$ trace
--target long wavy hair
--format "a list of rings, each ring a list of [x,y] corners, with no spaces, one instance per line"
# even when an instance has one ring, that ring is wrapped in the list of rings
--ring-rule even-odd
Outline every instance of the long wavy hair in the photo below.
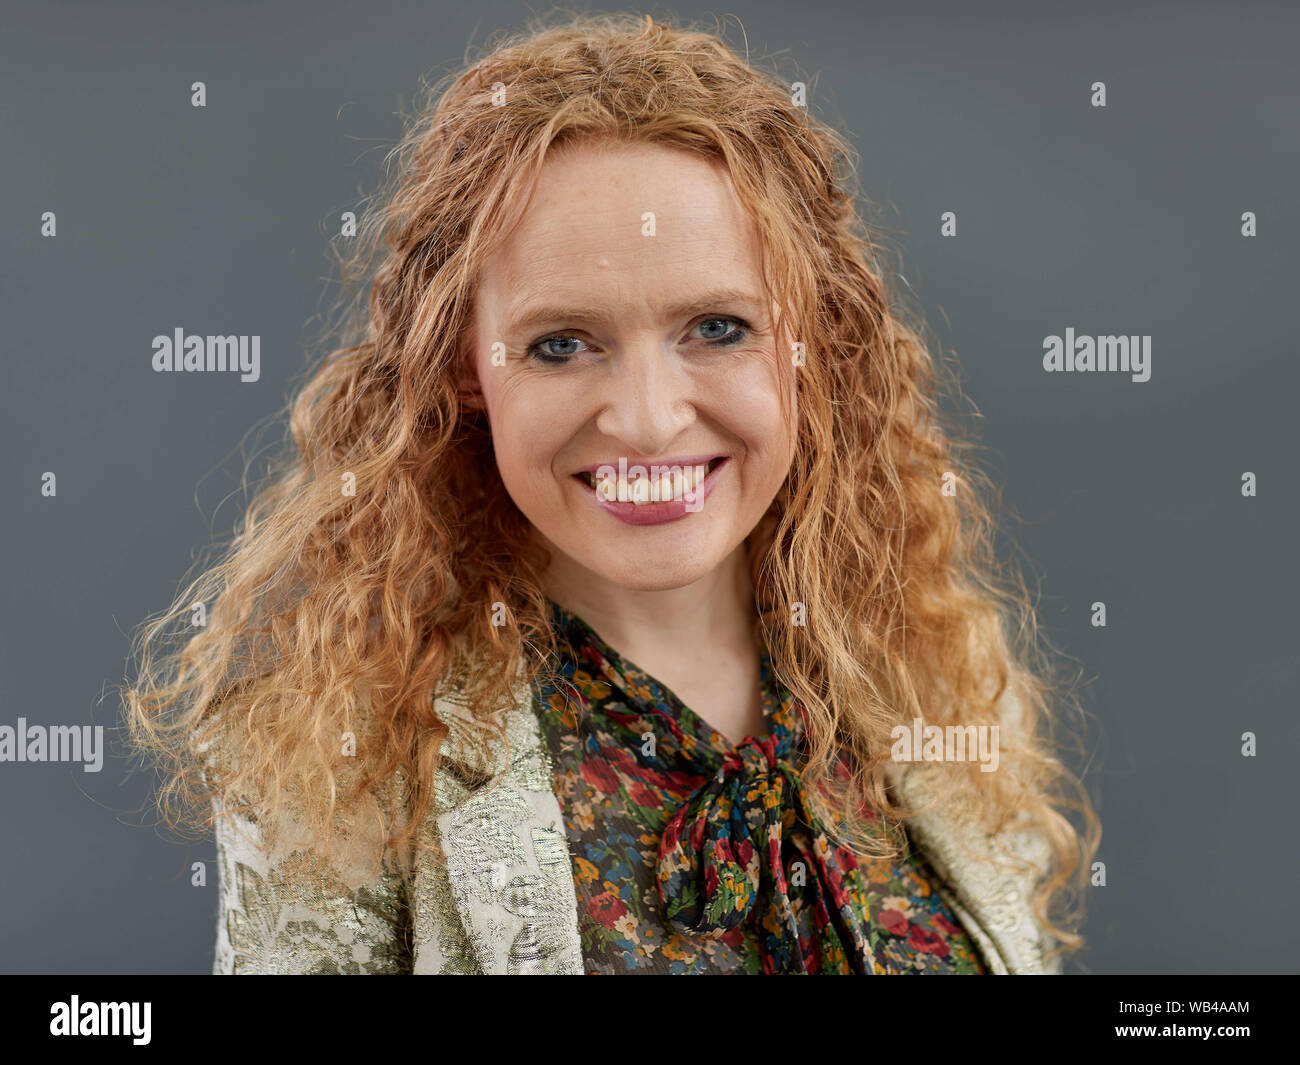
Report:
[[[994,489],[941,400],[948,379],[894,283],[855,187],[855,154],[844,138],[809,112],[787,82],[736,54],[718,33],[620,14],[543,20],[434,86],[426,83],[379,191],[363,205],[361,227],[341,259],[346,299],[340,335],[286,408],[292,441],[258,487],[239,528],[173,602],[137,633],[138,676],[123,691],[132,741],[164,771],[158,804],[172,827],[205,830],[237,810],[273,827],[288,805],[328,856],[338,826],[371,817],[387,848],[419,847],[446,724],[435,712],[435,696],[457,691],[482,750],[503,743],[500,714],[556,658],[541,576],[548,562],[495,470],[488,426],[459,388],[479,266],[510,226],[551,148],[582,141],[651,142],[697,152],[724,167],[761,236],[770,290],[803,346],[796,453],[786,482],[747,545],[757,604],[755,623],[778,676],[808,711],[810,745],[804,774],[815,808],[860,855],[896,856],[895,844],[872,826],[913,816],[886,784],[892,731],[897,724],[1002,725],[999,772],[954,763],[943,776],[945,801],[976,812],[993,832],[1022,817],[1049,843],[1051,865],[1036,889],[1037,916],[1065,953],[1079,949],[1083,886],[1101,831],[1086,790],[1067,766],[1065,719],[1080,708],[1043,648],[1023,577],[995,557]],[[198,602],[209,606],[206,625],[189,624]]]

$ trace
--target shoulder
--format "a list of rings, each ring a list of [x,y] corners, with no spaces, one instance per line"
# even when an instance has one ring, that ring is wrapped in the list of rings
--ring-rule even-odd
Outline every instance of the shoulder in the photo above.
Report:
[[[268,842],[255,818],[228,813],[219,816],[216,828],[220,907],[214,973],[385,973],[410,971],[409,911],[405,884],[399,870],[385,853],[377,873],[353,840],[333,850],[326,859],[308,843],[283,834],[274,845]]]
[[[888,775],[898,796],[915,814],[907,819],[907,832],[942,882],[942,891],[997,972],[1028,973],[1059,972],[1059,962],[1048,963],[1045,959],[1054,942],[1035,917],[1033,902],[1036,886],[1050,868],[1050,851],[1039,829],[1020,815],[998,831],[991,832],[977,814],[973,803],[962,801],[948,784],[941,765],[916,764],[904,767],[889,766]]]
[[[382,973],[410,971],[411,950],[405,856],[388,849],[384,806],[392,810],[400,780],[394,778],[362,795],[347,811],[335,814],[329,839],[294,797],[301,789],[285,789],[272,804],[244,799],[242,791],[256,787],[239,775],[238,744],[229,734],[217,734],[199,747],[205,774],[221,773],[210,801],[217,852],[219,911],[214,973]]]

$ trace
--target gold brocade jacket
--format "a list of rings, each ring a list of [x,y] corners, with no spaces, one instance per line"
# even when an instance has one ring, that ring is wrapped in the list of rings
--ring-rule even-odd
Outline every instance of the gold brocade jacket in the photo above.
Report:
[[[439,839],[446,861],[421,853],[412,880],[406,881],[387,859],[377,877],[338,861],[305,887],[282,876],[289,863],[302,861],[302,850],[264,851],[253,823],[222,821],[218,829],[219,911],[214,974],[310,973],[315,974],[584,974],[576,896],[563,820],[531,691],[523,689],[505,719],[510,764],[487,766],[466,756],[461,706],[453,697],[434,704],[439,718],[450,727],[435,781],[435,811],[424,828]],[[938,876],[938,890],[976,945],[991,974],[1058,974],[1061,964],[1043,960],[1052,942],[1034,920],[1029,900],[1038,872],[1022,873],[1001,855],[997,842],[1039,870],[1045,867],[1046,848],[1040,837],[1028,831],[1003,833],[997,841],[977,826],[968,812],[932,805],[907,822],[908,833]],[[934,764],[894,767],[891,780],[904,800],[919,809],[927,805]],[[495,786],[481,786],[481,779],[505,769]]]

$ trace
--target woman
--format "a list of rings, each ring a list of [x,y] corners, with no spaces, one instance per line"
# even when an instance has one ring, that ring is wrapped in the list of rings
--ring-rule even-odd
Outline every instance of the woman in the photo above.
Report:
[[[145,631],[128,713],[138,743],[169,766],[164,808],[217,828],[222,902],[215,972],[908,973],[1054,972],[1080,943],[1069,909],[1097,840],[1088,798],[1039,733],[1051,716],[1045,667],[1007,634],[1034,632],[1024,586],[996,576],[979,478],[940,423],[932,358],[898,313],[848,190],[849,148],[774,77],[756,71],[712,35],[625,17],[582,18],[503,45],[431,99],[398,151],[398,165],[358,244],[356,273],[372,281],[363,339],[328,356],[294,402],[294,449],[262,489],[229,551]],[[211,604],[206,627],[184,630],[195,601]],[[1083,814],[1082,836],[1061,811]]]

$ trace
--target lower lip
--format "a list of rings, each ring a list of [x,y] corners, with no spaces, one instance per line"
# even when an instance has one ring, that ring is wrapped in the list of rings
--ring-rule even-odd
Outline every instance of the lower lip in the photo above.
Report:
[[[730,459],[725,459],[710,472],[697,490],[697,499],[693,510],[688,510],[686,499],[677,499],[642,504],[606,500],[582,479],[578,478],[580,484],[590,498],[609,514],[628,525],[658,525],[680,520],[689,514],[701,512],[715,485],[718,477],[730,464]]]

